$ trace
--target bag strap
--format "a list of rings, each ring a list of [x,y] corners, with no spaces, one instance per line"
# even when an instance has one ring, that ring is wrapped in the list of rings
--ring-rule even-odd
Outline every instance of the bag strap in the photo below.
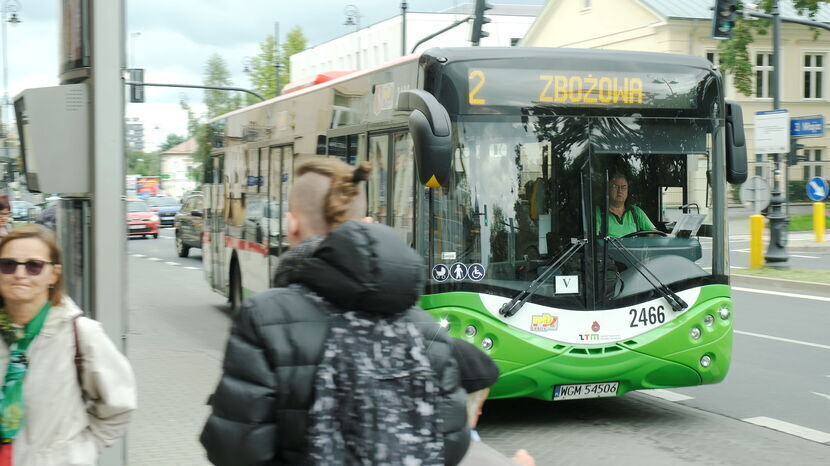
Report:
[[[77,323],[78,319],[82,315],[77,315],[73,320],[73,325],[74,343],[75,349],[74,362],[76,369],[76,373],[80,389],[83,395],[83,387],[82,374],[83,368],[82,364],[83,362],[83,358],[80,350],[79,335]]]

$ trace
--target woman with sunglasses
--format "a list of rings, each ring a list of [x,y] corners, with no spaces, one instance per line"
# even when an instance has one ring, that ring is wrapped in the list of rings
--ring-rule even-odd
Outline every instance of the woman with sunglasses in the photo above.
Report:
[[[0,369],[2,385],[0,392],[0,466],[96,465],[101,448],[108,446],[125,433],[131,413],[136,408],[136,390],[133,372],[127,359],[116,347],[96,321],[82,317],[82,311],[63,293],[60,254],[52,232],[41,225],[31,224],[14,230],[0,240]]]

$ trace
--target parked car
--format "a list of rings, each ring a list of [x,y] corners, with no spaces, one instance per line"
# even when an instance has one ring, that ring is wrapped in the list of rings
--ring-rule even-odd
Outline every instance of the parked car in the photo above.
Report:
[[[14,222],[27,222],[35,220],[40,212],[40,208],[39,208],[31,202],[19,200],[11,201],[12,218]]]
[[[157,213],[160,219],[160,224],[163,226],[173,226],[176,213],[178,212],[181,206],[180,202],[171,197],[165,196],[155,196],[147,199],[146,201],[153,211]]]
[[[195,194],[185,198],[181,208],[175,217],[174,225],[175,229],[175,243],[176,251],[179,257],[187,257],[191,248],[202,248],[202,234],[204,215],[204,208],[203,195],[199,194]]]
[[[127,229],[128,236],[141,236],[145,237],[151,235],[155,238],[158,238],[159,232],[159,224],[160,220],[158,216],[145,201],[139,200],[131,200],[127,202]]]

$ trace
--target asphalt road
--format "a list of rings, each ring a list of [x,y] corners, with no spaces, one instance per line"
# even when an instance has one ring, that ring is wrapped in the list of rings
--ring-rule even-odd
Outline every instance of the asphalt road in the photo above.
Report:
[[[540,465],[581,464],[824,464],[830,454],[830,293],[798,290],[785,297],[767,286],[743,287],[734,291],[736,332],[732,367],[727,380],[719,385],[634,393],[619,398],[548,403],[530,399],[488,401],[479,429],[483,439],[506,454],[527,447]],[[177,258],[173,242],[173,229],[165,229],[158,239],[129,240],[131,322],[128,347],[139,381],[141,406],[128,439],[129,464],[207,464],[197,438],[207,412],[204,401],[216,384],[229,325],[224,299],[210,290],[201,272],[200,251],[192,250],[192,258]],[[827,300],[801,297],[805,294]]]

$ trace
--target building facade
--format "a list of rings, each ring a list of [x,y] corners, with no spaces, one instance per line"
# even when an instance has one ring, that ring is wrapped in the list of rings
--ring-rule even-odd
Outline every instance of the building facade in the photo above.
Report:
[[[161,184],[161,192],[171,197],[180,198],[188,192],[196,189],[197,184],[192,174],[197,172],[199,168],[194,161],[193,156],[198,150],[198,145],[195,138],[191,138],[175,146],[160,154],[161,160],[161,171],[162,175]]]
[[[402,53],[401,35],[402,19],[400,15],[359,29],[353,32],[310,48],[291,56],[291,83],[309,79],[320,73],[335,70],[359,70],[372,68],[404,55],[409,54],[420,40],[472,14],[473,3],[435,13],[421,13],[415,12],[406,14],[406,54]],[[529,5],[495,5],[484,15],[492,21],[482,28],[490,35],[480,41],[480,46],[515,46],[525,34],[537,15],[541,12],[543,6]],[[417,46],[415,52],[434,47],[446,47],[469,46],[472,22],[469,21]]]
[[[718,41],[711,39],[714,0],[549,0],[520,44],[525,46],[592,48],[647,51],[704,56],[714,63],[718,62]],[[815,176],[830,178],[830,161],[827,113],[830,108],[830,92],[827,74],[827,61],[830,57],[830,32],[822,31],[816,39],[812,30],[805,26],[782,22],[780,69],[780,107],[789,110],[790,116],[825,115],[825,137],[800,139],[806,160],[789,168],[787,175],[793,187],[801,187],[798,183]],[[773,163],[768,155],[754,153],[755,122],[755,112],[773,109],[771,81],[772,73],[772,39],[769,35],[756,35],[749,49],[754,75],[752,96],[745,96],[735,90],[729,77],[725,78],[727,98],[738,101],[743,109],[750,170],[750,175],[764,176],[772,185]],[[780,0],[781,17],[799,17],[791,0]],[[815,19],[830,24],[830,5],[825,4]],[[793,191],[790,197],[796,199],[805,196],[802,192]]]

